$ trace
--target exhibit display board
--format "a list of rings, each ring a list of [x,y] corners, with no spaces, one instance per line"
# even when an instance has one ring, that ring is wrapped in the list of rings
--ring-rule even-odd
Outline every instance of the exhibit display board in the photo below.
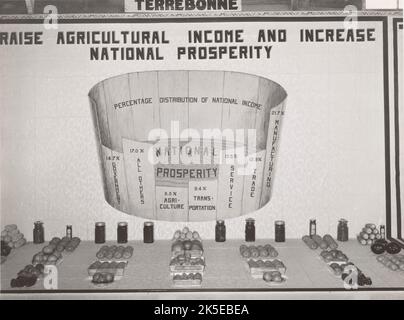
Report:
[[[246,15],[184,19],[148,19],[124,17],[72,16],[58,19],[56,26],[45,18],[16,19],[4,16],[0,22],[0,94],[2,133],[1,150],[2,170],[1,225],[16,223],[24,234],[31,235],[34,221],[43,220],[47,237],[62,232],[67,224],[74,224],[74,234],[85,240],[94,240],[94,222],[105,221],[107,228],[107,239],[114,239],[117,221],[128,221],[129,239],[142,239],[144,219],[155,220],[155,238],[171,239],[173,232],[188,222],[206,239],[214,239],[214,220],[225,219],[228,239],[244,237],[245,218],[250,217],[256,220],[257,238],[274,238],[274,220],[285,220],[288,238],[298,238],[307,233],[309,218],[316,218],[320,233],[335,233],[339,218],[348,219],[351,230],[360,230],[365,223],[386,224],[391,237],[400,238],[403,231],[401,222],[402,178],[398,174],[402,161],[399,145],[402,99],[391,84],[402,79],[401,57],[393,53],[402,43],[402,17],[377,14],[360,15],[354,23],[341,14],[316,16]],[[216,144],[214,139],[204,146],[203,129],[229,130],[231,137]],[[174,163],[175,150],[188,157]],[[151,163],[150,154],[158,152],[157,163]],[[163,130],[170,144],[156,146],[164,141]],[[213,163],[218,153],[223,156],[220,163]],[[191,141],[192,132],[191,128],[200,135]],[[252,170],[245,170],[252,158]],[[240,147],[242,157],[234,157]],[[177,131],[181,141],[175,141]],[[240,129],[244,136],[235,135]]]

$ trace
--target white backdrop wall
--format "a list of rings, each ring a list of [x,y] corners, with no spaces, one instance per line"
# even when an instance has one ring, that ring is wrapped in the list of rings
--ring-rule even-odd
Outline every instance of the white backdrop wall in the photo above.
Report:
[[[278,82],[288,93],[272,198],[268,205],[248,216],[256,219],[257,238],[274,238],[274,220],[281,219],[286,221],[287,238],[299,238],[308,231],[308,219],[315,217],[318,222],[318,232],[336,234],[337,220],[342,217],[349,220],[350,235],[354,236],[366,222],[385,223],[385,205],[384,103],[383,88],[383,43],[381,22],[360,22],[360,27],[376,29],[376,41],[357,43],[321,43],[303,44],[298,42],[299,28],[342,27],[342,22],[263,22],[223,23],[107,24],[60,24],[58,31],[45,31],[45,46],[0,46],[1,161],[1,226],[15,222],[31,241],[34,220],[44,220],[47,238],[64,234],[66,224],[73,224],[73,234],[92,241],[95,221],[105,221],[107,225],[107,238],[115,239],[117,221],[128,221],[130,239],[141,239],[144,220],[120,212],[108,205],[104,199],[96,143],[87,92],[96,83],[109,77],[129,72],[156,70],[222,70],[243,72],[262,76]],[[245,30],[246,43],[255,41],[256,31],[261,28],[288,28],[288,42],[273,44],[271,59],[177,61],[174,47],[185,42],[187,29],[204,29],[241,28]],[[172,43],[161,48],[166,59],[162,61],[89,61],[89,46],[55,46],[56,32],[71,30],[164,30]],[[167,239],[185,223],[157,221],[155,225],[157,239]],[[226,220],[228,238],[244,238],[244,217]],[[214,221],[187,224],[200,232],[203,238],[214,238]],[[44,31],[41,25],[13,25],[0,25],[0,31]]]

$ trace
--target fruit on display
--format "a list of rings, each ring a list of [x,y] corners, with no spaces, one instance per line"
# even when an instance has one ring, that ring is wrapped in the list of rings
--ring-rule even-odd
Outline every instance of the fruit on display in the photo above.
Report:
[[[340,262],[346,262],[349,260],[347,256],[340,250],[334,249],[336,250],[323,250],[320,254],[321,258],[327,263]]]
[[[200,285],[202,281],[202,273],[197,272],[195,273],[187,273],[183,272],[185,273],[178,273],[173,275],[173,281],[174,285],[183,286],[187,286]]]
[[[195,258],[193,258],[189,255],[184,254],[182,255],[178,255],[171,258],[170,264],[170,268],[173,271],[182,270],[180,269],[189,270],[196,269],[199,271],[204,271],[203,270],[205,266],[205,262],[203,257]]]
[[[96,254],[97,259],[102,260],[127,260],[131,258],[134,250],[132,246],[118,246],[114,245],[110,246],[105,245],[100,248]]]
[[[40,264],[38,264],[34,266],[33,265],[29,265],[25,266],[25,268],[19,271],[17,275],[17,278],[13,278],[10,282],[10,286],[13,288],[28,287],[32,287],[37,281],[39,277],[43,276],[44,270],[44,265]]]
[[[371,246],[371,251],[376,254],[382,254],[386,252],[393,255],[398,254],[401,250],[401,248],[397,243],[393,242],[389,242],[383,239],[379,239],[381,240],[376,240]]]
[[[302,237],[302,241],[311,249],[314,250],[318,248],[318,245],[310,236],[306,235]]]
[[[398,244],[394,242],[391,242],[386,245],[386,252],[392,255],[398,254],[401,250],[401,248]]]
[[[270,258],[276,258],[279,254],[277,250],[271,245],[269,244],[265,244],[267,245],[257,245],[259,246],[251,245],[252,246],[242,245],[240,246],[239,251],[242,257],[247,259],[251,258],[255,259]]]
[[[9,255],[12,249],[5,241],[1,241],[1,256],[5,258]]]
[[[278,277],[275,277],[276,281],[269,275],[276,274],[285,274],[286,270],[286,267],[282,261],[277,258],[279,254],[277,250],[273,246],[269,244],[261,245],[252,245],[248,246],[243,243],[239,248],[239,252],[242,258],[244,258],[249,271],[251,276],[256,279],[263,279],[268,282],[283,282],[284,279],[279,280]],[[264,276],[265,272],[268,274]]]
[[[190,231],[188,227],[184,227],[181,232],[181,230],[176,230],[173,236],[171,250],[173,255],[181,255],[187,252],[191,252],[192,257],[199,257],[203,255],[203,250],[202,239],[197,231]]]
[[[386,246],[388,243],[387,241],[383,240],[376,240],[371,246],[371,251],[376,254],[381,254],[385,252],[386,250]]]
[[[263,273],[263,279],[265,282],[274,283],[280,283],[286,280],[282,277],[282,274],[278,271],[269,271]]]
[[[308,235],[302,236],[302,240],[310,249],[315,250],[319,248],[323,250],[328,249],[335,250],[338,248],[338,244],[330,234],[327,234],[322,237],[316,234],[311,237]]]
[[[333,250],[337,249],[338,248],[338,244],[335,240],[330,234],[327,234],[323,236],[323,240],[327,243],[328,247],[329,248]]]
[[[26,244],[26,240],[23,234],[19,231],[18,227],[14,224],[10,224],[5,226],[1,233],[1,241],[6,243],[10,248],[18,248]]]
[[[113,273],[109,272],[97,272],[93,274],[92,278],[92,282],[95,284],[109,284],[115,281],[115,276]]]
[[[399,270],[404,271],[404,255],[402,254],[397,254],[393,255],[389,254],[385,254],[377,256],[376,260],[383,265],[393,271],[397,271]]]
[[[91,277],[92,276],[96,273],[111,273],[115,275],[113,276],[123,276],[125,268],[126,268],[127,264],[127,262],[122,261],[118,262],[116,261],[106,262],[108,261],[102,262],[98,260],[97,260],[90,265],[88,269],[88,273]]]
[[[17,225],[13,224],[10,224],[5,226],[1,233],[1,264],[2,264],[7,260],[7,256],[11,253],[12,249],[16,249],[26,244],[26,240],[23,234],[18,230]]]
[[[328,248],[328,244],[325,240],[324,241],[322,237],[316,234],[312,236],[312,240],[316,243],[319,248],[323,250]]]
[[[357,235],[357,239],[360,244],[365,245],[372,245],[376,240],[380,240],[381,236],[375,224],[369,223],[363,227],[361,232]]]
[[[172,277],[174,285],[179,285],[184,286],[191,285],[200,285],[202,281],[202,276],[206,265],[203,255],[204,251],[203,250],[202,240],[198,232],[190,230],[187,226],[180,230],[175,231],[172,239],[171,252],[171,257],[169,267]]]
[[[63,255],[62,257],[62,252],[66,251],[67,252],[73,252],[77,248],[80,243],[80,238],[76,237],[72,238],[64,237],[61,239],[58,237],[54,237],[47,245],[43,247],[41,251],[35,254],[32,259],[32,265],[40,264],[51,265],[55,265],[62,261]]]

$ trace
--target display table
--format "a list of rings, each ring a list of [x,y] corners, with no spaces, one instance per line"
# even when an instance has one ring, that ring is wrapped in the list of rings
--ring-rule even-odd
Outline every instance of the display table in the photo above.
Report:
[[[169,270],[171,241],[157,241],[152,244],[145,244],[139,241],[132,241],[127,244],[134,246],[134,253],[126,268],[124,277],[105,287],[98,287],[92,284],[87,273],[88,266],[96,260],[95,255],[101,245],[97,245],[92,242],[82,242],[74,252],[69,254],[64,253],[62,262],[58,267],[58,290],[63,291],[119,290],[131,292],[185,290],[220,291],[304,290],[344,290],[343,283],[341,279],[334,276],[327,267],[326,263],[319,259],[320,249],[311,250],[300,240],[288,240],[284,243],[276,243],[272,240],[256,240],[255,245],[270,243],[279,251],[278,259],[282,260],[286,266],[287,281],[280,285],[270,285],[260,279],[253,279],[250,275],[242,258],[239,253],[239,246],[246,242],[239,240],[229,240],[223,243],[219,243],[212,241],[203,241],[205,253],[206,267],[201,287],[178,288],[173,285]],[[376,256],[371,252],[369,247],[359,245],[355,239],[345,243],[339,243],[339,249],[343,251],[357,267],[373,280],[373,285],[361,289],[399,290],[404,288],[404,271],[391,271],[376,261]],[[41,279],[32,288],[10,288],[10,282],[24,266],[31,263],[32,256],[45,245],[35,245],[30,243],[17,250],[13,250],[5,263],[1,266],[1,292],[20,292],[30,290],[45,290]],[[117,243],[110,242],[106,244],[112,245]]]

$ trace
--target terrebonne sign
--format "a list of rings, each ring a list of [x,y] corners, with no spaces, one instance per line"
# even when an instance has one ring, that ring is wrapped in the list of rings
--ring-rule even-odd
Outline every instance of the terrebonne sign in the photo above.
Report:
[[[209,12],[216,11],[241,11],[241,0],[125,0],[125,12],[196,12],[205,11]]]

